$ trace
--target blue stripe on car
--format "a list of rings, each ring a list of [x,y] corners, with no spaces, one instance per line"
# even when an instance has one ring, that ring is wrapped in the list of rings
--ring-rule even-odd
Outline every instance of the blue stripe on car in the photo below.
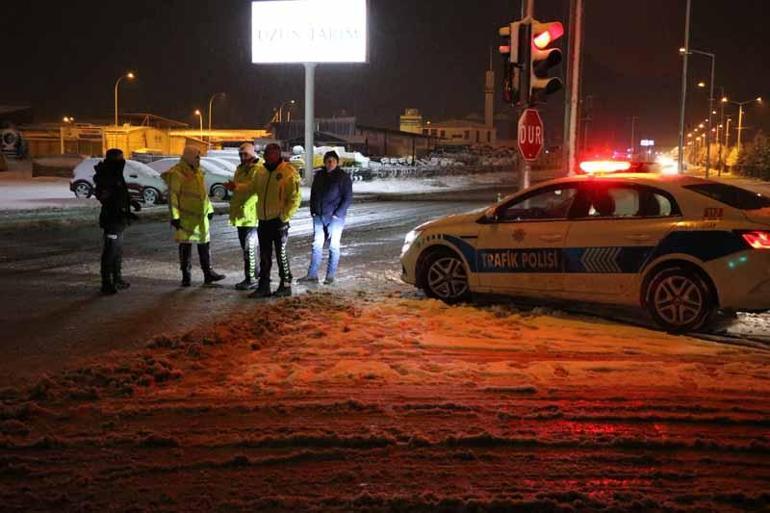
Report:
[[[628,246],[573,248],[494,248],[478,250],[466,241],[454,236],[443,234],[432,235],[432,239],[444,240],[460,252],[468,263],[470,273],[571,273],[616,274],[639,273],[651,262],[660,257],[669,254],[686,254],[705,262],[748,249],[745,243],[738,234],[727,231],[691,231],[689,232],[675,232],[668,235],[656,246]]]

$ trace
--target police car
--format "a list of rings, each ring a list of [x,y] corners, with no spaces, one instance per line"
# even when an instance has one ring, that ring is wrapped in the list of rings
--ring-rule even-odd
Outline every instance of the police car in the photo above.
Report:
[[[642,306],[662,327],[675,332],[693,331],[705,327],[717,309],[736,311],[764,311],[770,309],[770,198],[731,185],[692,177],[621,173],[601,176],[583,175],[552,180],[515,194],[482,211],[445,217],[421,225],[407,235],[402,251],[403,280],[425,290],[427,295],[451,303],[467,299],[471,293],[505,294],[522,297]]]

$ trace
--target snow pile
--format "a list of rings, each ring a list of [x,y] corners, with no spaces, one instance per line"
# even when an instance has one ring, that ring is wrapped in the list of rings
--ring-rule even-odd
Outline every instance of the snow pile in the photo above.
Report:
[[[393,296],[379,301],[363,293],[347,295],[313,294],[253,305],[216,325],[179,336],[158,335],[138,353],[116,353],[59,376],[49,376],[33,387],[0,390],[0,498],[8,511],[55,509],[82,510],[190,511],[203,509],[229,511],[761,511],[770,507],[770,436],[770,353],[765,350],[733,347],[626,326],[584,321],[502,307],[447,306],[439,302]]]

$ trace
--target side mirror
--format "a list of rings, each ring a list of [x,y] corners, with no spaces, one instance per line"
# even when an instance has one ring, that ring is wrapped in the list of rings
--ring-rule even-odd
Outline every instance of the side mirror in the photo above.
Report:
[[[496,222],[499,218],[496,206],[491,206],[484,211],[483,222],[488,223]]]

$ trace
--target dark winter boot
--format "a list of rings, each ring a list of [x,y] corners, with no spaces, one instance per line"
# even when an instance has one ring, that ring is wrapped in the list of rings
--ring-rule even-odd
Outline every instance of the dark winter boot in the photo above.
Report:
[[[113,282],[109,279],[104,280],[106,279],[102,278],[101,293],[104,295],[112,295],[116,294],[118,290]]]
[[[253,248],[249,247],[244,251],[244,280],[235,285],[236,290],[248,290],[257,288],[257,282],[255,270],[256,264]]]
[[[182,279],[181,286],[185,287],[189,287],[191,284],[192,252],[192,248],[191,244],[183,244],[179,244],[179,250],[180,268],[182,272]]]
[[[267,298],[271,296],[269,281],[260,280],[259,284],[256,290],[249,295],[250,298]]]
[[[114,264],[113,275],[113,282],[116,289],[120,290],[124,290],[130,288],[130,283],[123,280],[122,277],[122,262],[120,258],[117,258]]]
[[[257,281],[250,278],[247,278],[235,285],[235,290],[249,290],[257,288]]]
[[[226,276],[214,271],[211,266],[210,245],[209,243],[197,244],[201,268],[204,275],[204,284],[209,284],[223,280]]]
[[[273,294],[274,297],[287,297],[292,295],[291,282],[286,283],[282,280],[279,285],[279,286]]]

